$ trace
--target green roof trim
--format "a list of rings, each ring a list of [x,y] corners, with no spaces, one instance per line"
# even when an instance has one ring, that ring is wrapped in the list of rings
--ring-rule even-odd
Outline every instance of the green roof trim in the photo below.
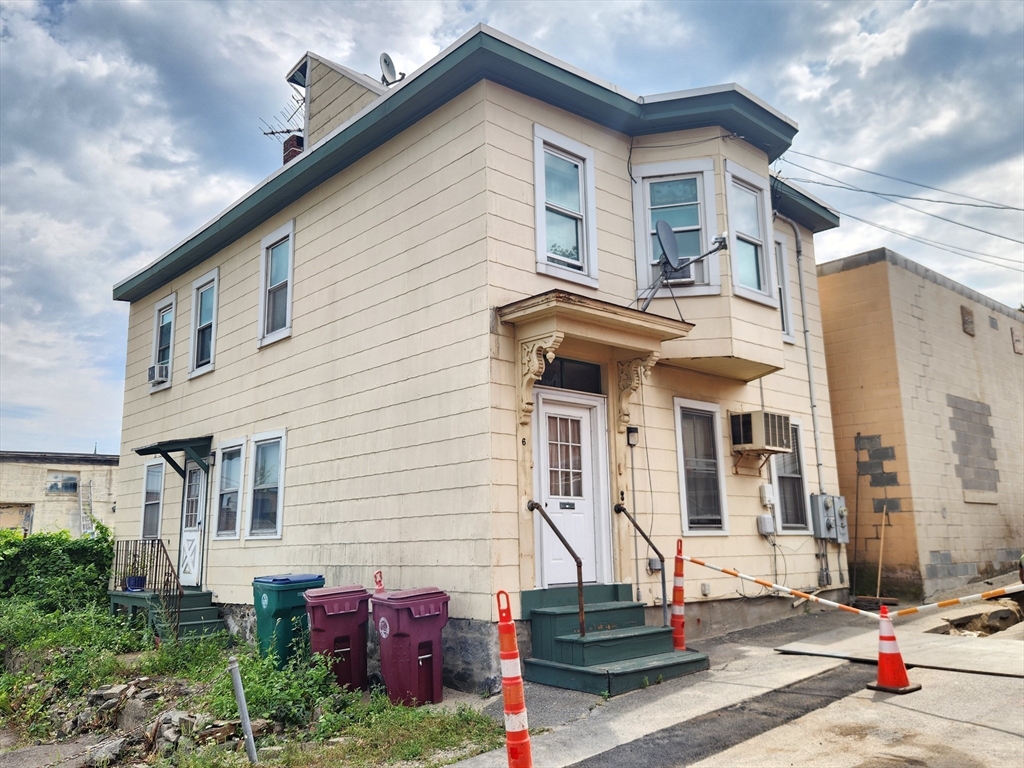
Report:
[[[638,99],[545,56],[481,25],[421,70],[396,87],[342,129],[286,165],[205,226],[150,265],[114,286],[113,300],[133,302],[139,300],[231,244],[298,199],[484,78],[631,136],[717,125],[743,136],[746,141],[764,150],[771,162],[788,149],[798,127],[736,85],[730,85]]]
[[[807,228],[814,234],[841,226],[838,214],[804,191],[776,177],[771,177],[771,183],[773,208],[777,211]]]

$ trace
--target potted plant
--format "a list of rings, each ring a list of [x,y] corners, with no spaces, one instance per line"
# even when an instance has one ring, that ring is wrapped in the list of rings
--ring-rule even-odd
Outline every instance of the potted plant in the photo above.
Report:
[[[133,554],[124,569],[122,575],[125,590],[129,592],[140,592],[145,590],[146,583],[149,566],[149,553],[144,549]]]

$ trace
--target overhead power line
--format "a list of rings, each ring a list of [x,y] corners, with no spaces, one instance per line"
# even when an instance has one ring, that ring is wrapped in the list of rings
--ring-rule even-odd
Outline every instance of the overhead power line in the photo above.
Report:
[[[1019,211],[1024,211],[1024,207],[1013,206],[970,196],[921,183],[862,168],[797,151],[791,149],[787,152],[794,154],[851,169],[856,171],[878,176],[892,180],[960,197],[978,202],[985,203],[999,207]]]
[[[840,183],[836,184],[812,179],[802,179],[794,178],[790,180],[800,183],[807,183],[865,193],[879,196],[892,197],[910,200],[936,203],[956,206],[1002,210],[1016,210],[1002,205],[953,201],[899,194],[891,192],[882,192],[863,189]]]
[[[868,193],[894,204],[915,212],[952,224],[984,234],[1024,245],[1024,241],[947,218],[943,216],[919,209],[889,198],[885,193]],[[794,166],[803,170],[813,173],[840,184],[846,183],[840,180],[823,173],[794,162],[783,157],[782,159]],[[848,188],[852,191],[869,192],[849,184]]]

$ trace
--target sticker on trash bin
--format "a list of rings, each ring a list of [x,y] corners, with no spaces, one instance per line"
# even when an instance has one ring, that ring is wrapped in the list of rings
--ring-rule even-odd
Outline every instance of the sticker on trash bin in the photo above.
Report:
[[[263,609],[266,610],[268,606],[269,600],[268,594],[264,593],[261,597],[261,604]]]
[[[379,621],[378,626],[379,634],[382,639],[386,639],[390,633],[390,626],[388,621],[386,617],[381,617]]]

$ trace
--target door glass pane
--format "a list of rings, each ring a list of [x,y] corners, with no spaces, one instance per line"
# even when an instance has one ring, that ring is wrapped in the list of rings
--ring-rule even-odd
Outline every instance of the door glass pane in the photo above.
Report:
[[[553,154],[545,151],[545,188],[546,200],[557,205],[562,208],[579,213],[581,212],[580,191],[580,165],[565,158]]]
[[[272,287],[285,281],[288,277],[290,249],[290,240],[286,240],[270,248],[270,263],[268,287]]]
[[[761,231],[759,209],[759,197],[757,193],[741,185],[734,184],[732,188],[734,193],[733,198],[734,210],[729,211],[731,224],[734,230],[761,240]]]
[[[583,484],[581,429],[580,419],[548,416],[549,470],[549,492],[551,496],[583,497]]]
[[[193,529],[197,527],[199,522],[198,517],[201,494],[202,477],[201,470],[196,468],[189,470],[187,474],[186,493],[184,516],[184,527],[187,529]]]
[[[738,281],[741,285],[758,290],[762,290],[762,286],[760,262],[760,250],[758,246],[736,237],[735,244],[736,253],[737,277]]]
[[[574,262],[579,262],[579,219],[547,209],[546,214],[547,252],[562,259]]]
[[[692,178],[688,179],[674,179],[665,181],[651,182],[650,187],[651,206],[669,205],[681,203],[694,203],[698,201],[697,179]]]

